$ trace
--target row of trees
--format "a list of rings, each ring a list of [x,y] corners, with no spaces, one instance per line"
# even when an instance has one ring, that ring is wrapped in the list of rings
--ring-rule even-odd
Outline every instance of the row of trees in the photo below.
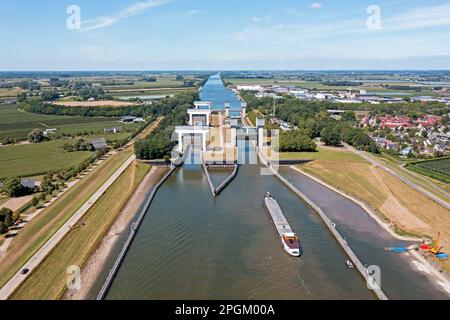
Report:
[[[307,101],[303,101],[290,97],[286,97],[281,101],[277,102],[276,109],[276,116],[281,119],[290,123],[299,128],[291,133],[282,133],[280,139],[280,147],[281,151],[306,151],[315,150],[310,143],[311,139],[320,138],[327,146],[340,146],[343,141],[359,149],[374,152],[378,152],[376,145],[364,130],[354,127],[356,117],[354,111],[346,111],[342,116],[341,120],[339,121],[330,117],[326,109],[334,107],[336,105],[328,106],[329,102]],[[250,109],[257,109],[264,114],[272,114],[273,108],[273,99],[269,98],[257,99],[250,95],[246,95],[245,98]]]
[[[304,130],[294,130],[292,131],[282,132],[280,136],[280,152],[311,152],[316,151],[316,144],[308,135]]]
[[[82,139],[78,139],[74,144],[65,143],[63,146],[64,151],[68,152],[85,151],[94,151],[94,148],[90,142],[86,140],[81,138]]]
[[[133,116],[146,118],[148,117],[168,114],[174,108],[174,104],[178,104],[176,97],[168,97],[150,105],[141,105],[118,107],[68,107],[45,103],[41,100],[28,100],[22,103],[19,108],[24,111],[32,113],[51,115],[78,116],[85,117],[110,117]],[[189,96],[196,94],[197,93],[185,93]]]
[[[157,129],[152,132],[146,139],[135,142],[135,150],[136,156],[140,159],[150,160],[157,159],[163,159],[171,154],[171,152],[176,143],[172,139],[172,134],[176,126],[185,124],[187,120],[187,110],[191,107],[193,102],[198,98],[197,93],[190,93],[186,94],[181,94],[166,100],[166,107],[170,107],[170,111],[166,110],[162,115],[166,116],[160,123]]]

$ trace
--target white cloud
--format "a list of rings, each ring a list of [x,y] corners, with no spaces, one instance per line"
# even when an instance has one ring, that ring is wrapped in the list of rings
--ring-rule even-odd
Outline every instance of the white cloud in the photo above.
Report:
[[[199,10],[193,9],[189,11],[185,14],[188,16],[191,16],[196,15],[201,13],[201,11]]]
[[[321,3],[312,3],[310,7],[312,9],[319,9],[323,7],[323,4]]]
[[[402,14],[383,20],[384,29],[387,31],[399,31],[412,30],[431,27],[437,27],[450,26],[450,4],[446,4],[444,5],[426,7],[420,7],[414,8]]]
[[[82,27],[80,31],[83,32],[95,30],[105,28],[113,25],[124,19],[130,18],[130,17],[138,15],[144,12],[149,9],[161,6],[170,2],[172,0],[146,0],[142,1],[136,2],[132,4],[118,12],[112,15],[108,16],[99,17],[95,19],[89,20],[82,22]]]
[[[260,18],[256,17],[255,16],[252,20],[252,22],[260,22]]]

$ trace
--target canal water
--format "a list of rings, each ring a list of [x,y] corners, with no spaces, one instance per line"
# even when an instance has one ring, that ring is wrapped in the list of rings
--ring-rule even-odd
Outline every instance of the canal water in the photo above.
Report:
[[[212,109],[223,109],[226,102],[230,103],[230,109],[232,113],[240,113],[241,109],[241,101],[237,97],[232,91],[225,88],[222,80],[220,74],[214,74],[209,79],[200,90],[200,99],[204,101],[212,101]]]
[[[385,294],[392,299],[447,299],[447,293],[443,291],[441,287],[431,282],[429,276],[414,265],[408,254],[394,254],[383,249],[390,247],[402,247],[412,244],[395,239],[361,208],[355,203],[288,167],[282,167],[280,173],[286,178],[300,191],[315,203],[319,205],[328,217],[337,225],[337,229],[363,263],[380,267],[381,275],[381,286]]]
[[[108,294],[107,299],[339,299],[369,299],[376,298],[367,289],[362,278],[356,271],[347,269],[345,264],[346,256],[326,230],[317,215],[274,177],[260,175],[260,167],[256,165],[241,166],[237,177],[218,198],[213,199],[200,166],[187,166],[180,169],[169,179],[159,191]],[[271,192],[279,201],[293,229],[300,234],[305,253],[301,259],[292,258],[284,252],[262,202],[264,195],[267,191]]]
[[[260,165],[245,165],[240,167],[238,175],[219,197],[212,198],[206,178],[199,165],[185,165],[174,173],[159,190],[107,295],[107,299],[322,299],[375,299],[373,293],[367,289],[365,281],[356,270],[349,270],[345,263],[347,257],[316,213],[273,176],[262,176]],[[364,263],[379,263],[391,273],[381,285],[394,298],[439,298],[439,292],[433,289],[426,279],[411,268],[402,273],[400,263],[391,264],[388,256],[379,250],[390,242],[385,238],[379,242],[369,240],[378,238],[378,232],[372,225],[367,229],[368,216],[364,214],[362,228],[360,224],[345,224],[345,235],[358,254]],[[300,259],[288,256],[282,248],[262,201],[266,192],[271,192],[278,201],[292,227],[300,236],[304,253]],[[213,76],[203,88],[202,98],[221,95],[216,84],[212,85],[214,93],[205,92],[210,82],[217,83],[217,76]],[[212,170],[213,181],[218,183],[228,175],[226,171]],[[232,100],[227,97],[231,93],[221,84],[224,97],[216,104]],[[333,205],[330,194],[325,192],[322,196],[328,206]],[[321,200],[320,190],[314,189],[315,200]],[[295,180],[293,173],[284,171],[283,174]],[[295,184],[311,187],[303,181],[296,180]]]

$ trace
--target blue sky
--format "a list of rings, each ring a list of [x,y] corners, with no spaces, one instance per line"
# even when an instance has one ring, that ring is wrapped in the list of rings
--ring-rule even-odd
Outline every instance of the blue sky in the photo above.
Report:
[[[0,5],[0,70],[136,70],[245,69],[450,69],[450,2],[441,0],[347,0],[343,1],[319,0],[315,1],[301,0],[137,0],[38,0],[3,1]],[[71,5],[77,5],[81,12],[81,29],[67,29],[67,8]],[[376,5],[380,10],[380,28],[368,28],[367,21],[375,11],[367,12],[370,5]]]

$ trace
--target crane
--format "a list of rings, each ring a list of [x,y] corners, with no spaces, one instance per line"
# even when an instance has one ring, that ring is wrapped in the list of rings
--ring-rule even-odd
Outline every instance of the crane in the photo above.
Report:
[[[437,238],[437,239],[434,240],[433,248],[432,246],[429,250],[429,251],[435,255],[439,254],[440,252],[440,250],[444,247],[439,247],[440,233],[439,231]]]

